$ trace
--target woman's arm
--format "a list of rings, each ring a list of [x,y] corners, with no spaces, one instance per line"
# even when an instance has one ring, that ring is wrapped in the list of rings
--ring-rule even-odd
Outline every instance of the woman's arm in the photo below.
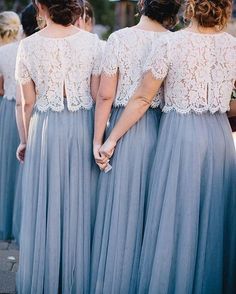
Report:
[[[145,74],[141,84],[133,96],[130,100],[123,113],[121,117],[112,131],[109,137],[103,146],[101,148],[99,152],[109,158],[112,156],[113,152],[118,140],[142,117],[149,108],[151,104],[153,99],[163,83],[163,79],[155,79],[151,71],[150,71]]]
[[[16,105],[15,109],[17,126],[20,139],[20,144],[17,149],[16,155],[18,160],[22,163],[24,162],[25,153],[26,149],[26,138],[24,125],[23,118],[23,111],[21,93],[20,86],[17,86],[16,97]]]
[[[228,113],[228,117],[235,117],[236,115],[236,99],[232,99],[230,103],[230,111]]]
[[[94,139],[93,143],[94,147],[94,155],[95,159],[98,164],[103,164],[107,159],[99,153],[99,149],[101,148],[105,131],[107,124],[110,115],[113,102],[116,94],[118,79],[118,72],[117,74],[110,76],[103,74],[101,78],[101,81],[96,101],[95,122]]]
[[[20,144],[17,149],[16,155],[18,160],[23,163],[24,161],[27,141],[28,131],[30,121],[36,97],[34,84],[33,81],[31,81],[23,85],[17,86],[16,103],[16,118],[17,124],[20,140]]]
[[[91,86],[90,84],[91,91],[91,95],[94,101],[95,103],[96,101],[96,100],[99,88],[100,82],[100,76],[98,75],[92,75],[91,80]]]
[[[36,98],[35,86],[32,80],[31,81],[24,84],[21,84],[20,88],[21,90],[22,103],[23,109],[23,120],[25,136],[26,142],[27,142],[29,126],[31,117],[32,116],[32,112],[35,104]]]
[[[22,102],[20,86],[17,86],[16,99],[16,105],[15,109],[16,115],[16,119],[20,141],[22,144],[26,144],[26,137],[24,125],[23,116],[23,111]]]
[[[4,94],[4,80],[2,74],[0,77],[0,96],[3,96]]]

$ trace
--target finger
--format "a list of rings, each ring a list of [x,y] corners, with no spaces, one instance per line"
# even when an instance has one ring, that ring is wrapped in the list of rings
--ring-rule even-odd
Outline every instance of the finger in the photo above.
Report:
[[[19,153],[19,156],[22,162],[24,162],[25,156],[25,151],[26,150],[22,151]]]
[[[108,158],[104,156],[104,158],[103,159],[99,158],[95,158],[95,161],[100,164],[104,164],[108,162],[109,162],[109,158]]]
[[[99,167],[101,171],[104,171],[106,168],[107,167],[107,163],[103,164],[98,164]]]
[[[108,156],[107,158],[104,154],[100,154],[98,151],[98,154],[95,154],[94,157],[96,161],[97,162],[103,164],[107,162],[108,158]]]
[[[21,159],[18,153],[16,153],[16,157],[18,161],[21,161]]]
[[[108,152],[101,150],[100,153],[109,159],[111,158],[114,152],[112,151],[113,152]]]

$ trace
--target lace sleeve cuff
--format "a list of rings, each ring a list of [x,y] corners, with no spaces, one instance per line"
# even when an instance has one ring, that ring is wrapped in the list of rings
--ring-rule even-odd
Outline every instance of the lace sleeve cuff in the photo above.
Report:
[[[20,78],[16,78],[18,84],[24,85],[32,81],[33,80],[29,77],[18,77]]]
[[[158,80],[162,80],[165,79],[166,75],[167,75],[167,71],[163,69],[162,71],[160,70],[156,71],[155,68],[154,68],[150,66],[149,67],[145,67],[144,71],[145,73],[150,72],[154,78],[154,79]]]
[[[118,68],[105,68],[102,70],[102,74],[106,76],[111,77],[116,76],[118,71]]]
[[[154,78],[160,80],[164,79],[167,75],[169,68],[168,48],[167,40],[166,42],[165,39],[158,41],[158,42],[152,51],[150,55],[147,60],[146,64],[144,66],[144,72],[151,72]]]

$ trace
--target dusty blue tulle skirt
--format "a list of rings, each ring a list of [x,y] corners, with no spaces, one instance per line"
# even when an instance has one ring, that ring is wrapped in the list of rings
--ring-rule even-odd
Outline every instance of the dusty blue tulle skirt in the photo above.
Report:
[[[24,166],[22,186],[23,194],[23,207],[20,246],[20,263],[17,278],[17,286],[18,294],[56,294],[61,293],[66,294],[89,293],[91,238],[91,205],[95,198],[96,187],[99,171],[93,158],[92,146],[93,134],[93,124],[94,110],[80,110],[76,112],[70,112],[66,109],[62,112],[43,112],[35,111],[31,119],[27,151]]]
[[[91,293],[109,294],[118,293],[122,294],[135,293],[135,286],[137,282],[137,274],[143,236],[143,232],[148,189],[149,185],[150,172],[156,148],[159,122],[161,115],[160,109],[150,109],[146,114],[118,143],[113,157],[111,161],[113,168],[108,174],[102,172],[99,179],[98,192],[98,206],[93,243],[92,266]],[[123,112],[124,108],[115,108],[112,112],[108,134],[116,123]]]
[[[137,294],[230,294],[236,293],[236,155],[230,127],[226,114],[217,113],[213,115],[208,113],[200,115],[194,114],[182,115],[174,112],[162,115],[157,148],[152,170],[146,227],[139,272]]]
[[[19,164],[16,158],[16,151],[19,144],[19,139],[16,122],[15,115],[15,100],[2,99],[0,103],[0,240],[8,240],[13,238],[12,225],[13,227],[13,213],[16,194],[16,185],[18,176],[19,168]]]
[[[23,168],[23,164],[21,164],[19,168],[17,180],[16,182],[14,206],[13,211],[13,216],[12,233],[15,241],[19,246],[20,234],[21,227],[22,209],[22,178]]]

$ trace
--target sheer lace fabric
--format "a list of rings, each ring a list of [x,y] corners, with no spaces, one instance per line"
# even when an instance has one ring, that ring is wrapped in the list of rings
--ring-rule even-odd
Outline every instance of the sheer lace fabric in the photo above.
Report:
[[[64,92],[66,93],[67,103],[69,111],[76,111],[80,109],[91,109],[93,105],[93,101],[90,88],[91,76],[100,74],[100,64],[102,56],[102,50],[101,43],[97,36],[80,30],[77,34],[63,38],[47,38],[37,33],[24,40],[20,44],[17,58],[16,69],[16,78],[19,83],[23,84],[33,80],[36,90],[36,107],[41,111],[46,111],[50,109],[54,111],[62,111],[64,108]]]
[[[142,77],[144,64],[154,42],[158,42],[158,38],[163,35],[169,34],[171,33],[159,33],[150,31],[146,31],[135,28],[126,28],[112,34],[109,38],[106,46],[102,66],[102,72],[106,75],[111,76],[119,73],[119,78],[116,96],[114,102],[114,107],[122,106],[126,106],[133,93],[137,89]],[[155,98],[151,106],[154,108],[158,107],[163,95],[163,91],[162,88]]]
[[[10,44],[0,47],[0,76],[3,76],[4,82],[4,98],[10,100],[15,100],[16,94],[16,90],[15,71],[15,67],[17,52],[19,44],[19,42],[15,42]]]
[[[145,66],[145,71],[151,70],[156,79],[165,79],[164,84],[164,101],[165,105],[163,109],[164,112],[175,110],[180,113],[190,113],[188,112],[202,113],[208,111],[212,113],[218,112],[226,112],[229,108],[230,99],[234,83],[236,79],[236,39],[227,33],[221,33],[213,35],[204,35],[183,30],[165,37],[158,41],[149,57]]]

